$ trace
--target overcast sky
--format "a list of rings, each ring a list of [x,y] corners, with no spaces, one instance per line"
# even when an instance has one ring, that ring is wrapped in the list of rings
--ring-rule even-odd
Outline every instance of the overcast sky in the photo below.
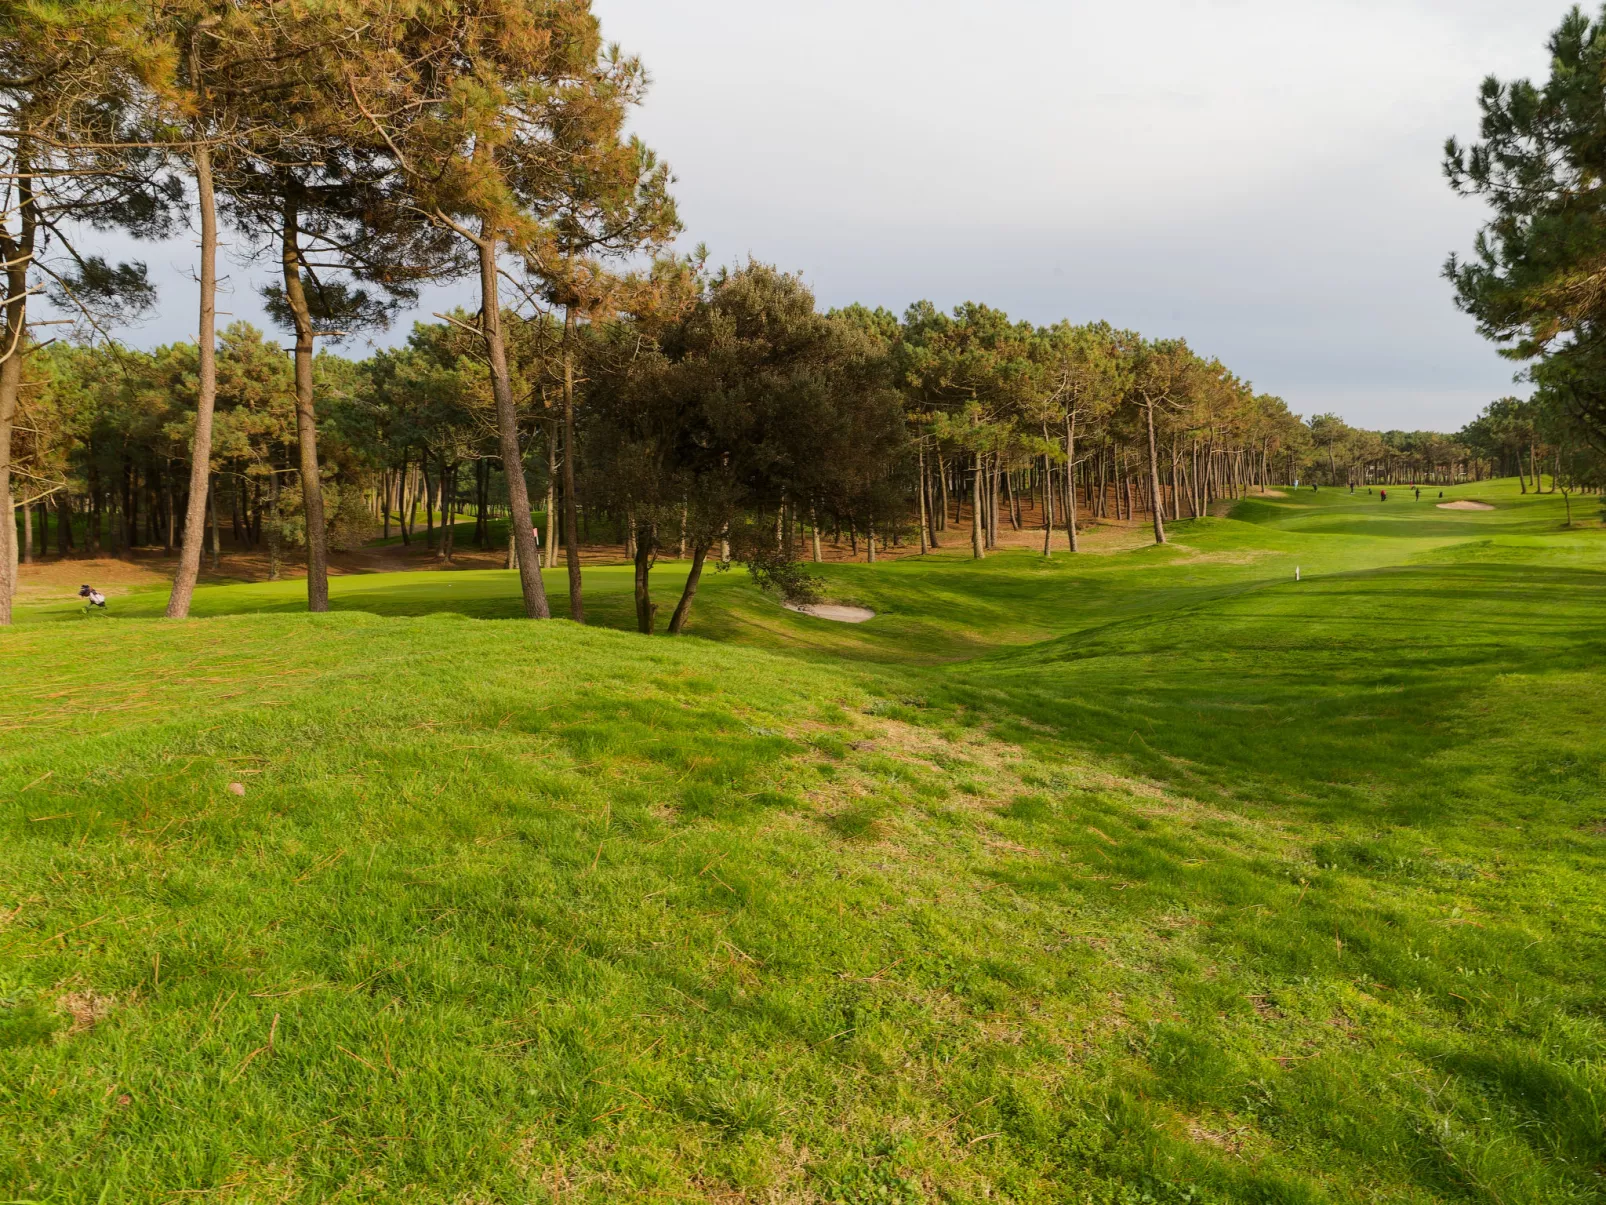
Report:
[[[791,5],[738,0],[594,0],[607,36],[645,59],[655,85],[634,126],[673,166],[688,246],[705,241],[717,263],[755,257],[803,272],[824,305],[986,302],[1033,321],[1106,319],[1152,336],[1181,336],[1304,414],[1333,410],[1360,426],[1456,429],[1492,398],[1514,391],[1512,372],[1454,307],[1439,271],[1448,252],[1469,246],[1483,209],[1449,192],[1439,166],[1445,136],[1474,137],[1481,77],[1544,74],[1546,37],[1565,9],[1559,0],[821,0]],[[163,313],[135,335],[140,344],[184,337],[194,329],[186,242],[147,255],[165,285]],[[253,318],[250,270],[234,265],[229,310]]]

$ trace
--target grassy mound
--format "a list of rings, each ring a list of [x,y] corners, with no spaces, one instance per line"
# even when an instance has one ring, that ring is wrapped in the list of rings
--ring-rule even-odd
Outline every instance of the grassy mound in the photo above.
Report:
[[[1546,1202],[1600,1197],[1603,1123],[1601,909],[1606,532],[1560,529],[1561,501],[1483,485],[1491,513],[1323,493],[1243,504],[1231,519],[1177,525],[1173,547],[1048,562],[1023,554],[827,568],[832,593],[878,612],[859,628],[788,613],[733,574],[710,581],[690,640],[518,620],[514,575],[464,572],[336,578],[333,615],[299,615],[300,583],[201,590],[195,623],[164,624],[157,594],[115,598],[111,617],[46,603],[0,637],[0,829],[0,1197],[37,1201],[144,1202],[186,1193],[237,1201],[1433,1201]],[[626,571],[587,570],[589,602],[605,625],[630,622]]]

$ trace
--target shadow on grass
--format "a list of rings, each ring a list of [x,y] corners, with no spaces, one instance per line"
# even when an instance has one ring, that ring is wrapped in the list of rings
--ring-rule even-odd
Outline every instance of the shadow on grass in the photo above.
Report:
[[[988,716],[1030,743],[1035,727],[1125,762],[1133,769],[1207,797],[1275,800],[1306,805],[1317,815],[1367,811],[1403,824],[1440,820],[1468,797],[1468,781],[1489,772],[1483,696],[1511,678],[1531,682],[1534,698],[1547,698],[1547,679],[1599,663],[1606,654],[1606,631],[1598,607],[1606,572],[1478,564],[1395,568],[1264,587],[1202,608],[1179,609],[947,669],[945,700]],[[1515,611],[1509,601],[1517,592],[1532,602]]]

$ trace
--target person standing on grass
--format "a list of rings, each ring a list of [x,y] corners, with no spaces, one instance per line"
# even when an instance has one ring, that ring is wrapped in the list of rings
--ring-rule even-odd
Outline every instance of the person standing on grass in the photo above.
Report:
[[[1421,492],[1420,487],[1415,487],[1415,500],[1420,500],[1420,496]]]
[[[1386,502],[1387,498],[1387,493],[1386,489],[1380,491],[1380,501]]]

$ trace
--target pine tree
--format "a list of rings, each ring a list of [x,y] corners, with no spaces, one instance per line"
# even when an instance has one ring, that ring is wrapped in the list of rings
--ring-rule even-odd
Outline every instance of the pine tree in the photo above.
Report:
[[[144,307],[154,298],[142,263],[113,264],[79,251],[71,234],[74,225],[96,229],[120,227],[138,236],[160,237],[169,232],[178,196],[178,183],[162,173],[160,158],[129,135],[140,91],[166,77],[171,62],[143,37],[143,9],[121,3],[6,2],[0,4],[0,167],[5,171],[0,201],[0,254],[6,293],[0,304],[0,585],[0,624],[10,623],[17,560],[12,491],[12,431],[26,356],[31,355],[29,301],[43,292],[93,330],[104,333],[106,322]],[[43,236],[48,230],[55,254],[48,255]]]

